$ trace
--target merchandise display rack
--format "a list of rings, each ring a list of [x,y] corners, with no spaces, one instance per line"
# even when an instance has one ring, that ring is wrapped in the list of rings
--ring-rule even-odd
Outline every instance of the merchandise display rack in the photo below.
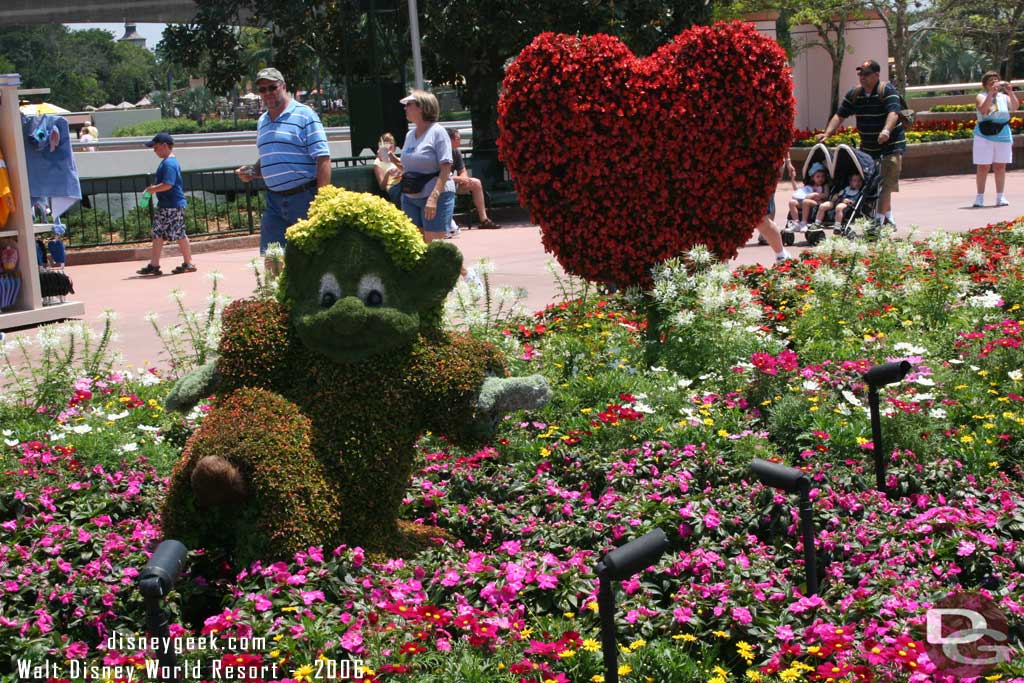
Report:
[[[0,238],[14,238],[17,244],[18,256],[18,269],[21,275],[21,290],[14,305],[0,313],[0,330],[70,318],[84,316],[84,304],[80,302],[64,302],[44,306],[40,282],[35,239],[37,234],[51,231],[52,224],[34,224],[28,180],[19,101],[18,77],[14,74],[0,75],[0,144],[7,167],[13,197],[16,207],[9,217],[6,226],[0,232]]]

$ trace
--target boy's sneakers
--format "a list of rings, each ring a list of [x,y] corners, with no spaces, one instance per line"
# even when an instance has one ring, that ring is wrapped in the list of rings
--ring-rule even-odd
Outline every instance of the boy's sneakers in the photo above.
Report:
[[[984,207],[984,200],[982,196],[977,196],[972,206],[972,208],[980,208]]]
[[[174,268],[171,272],[174,274],[178,274],[196,272],[197,270],[196,266],[191,263],[184,263]]]
[[[1004,206],[1008,206],[1009,204],[1005,197],[998,197],[996,201],[996,206],[999,207]]]
[[[149,276],[157,276],[162,275],[162,271],[160,267],[151,263],[136,271],[138,275]]]
[[[780,254],[776,255],[775,260],[775,265],[781,265],[789,261],[794,260],[792,256],[787,252],[784,251]]]

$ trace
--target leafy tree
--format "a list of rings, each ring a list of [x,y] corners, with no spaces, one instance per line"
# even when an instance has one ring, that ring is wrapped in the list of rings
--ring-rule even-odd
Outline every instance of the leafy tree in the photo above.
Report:
[[[987,57],[993,69],[1001,70],[1007,80],[1013,76],[1013,57],[1017,44],[1024,36],[1024,0],[1006,0],[999,2],[976,0],[935,0],[935,25],[951,35],[965,40]]]
[[[126,100],[134,103],[150,93],[158,81],[158,73],[155,55],[149,50],[134,44],[125,42],[119,42],[114,45],[114,60],[109,71],[107,85],[110,97],[115,103]]]
[[[517,54],[537,35],[545,31],[588,34],[602,32],[619,36],[638,54],[648,53],[694,23],[707,23],[711,17],[712,4],[709,0],[682,3],[657,0],[620,0],[616,2],[551,2],[547,0],[427,0],[421,3],[421,24],[426,64],[432,82],[458,85],[472,113],[474,153],[493,150],[497,139],[497,102],[506,62]]]

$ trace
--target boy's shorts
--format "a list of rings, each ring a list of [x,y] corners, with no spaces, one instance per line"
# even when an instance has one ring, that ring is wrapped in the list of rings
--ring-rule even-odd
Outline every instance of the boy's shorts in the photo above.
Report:
[[[169,208],[156,208],[154,215],[152,233],[153,239],[161,239],[165,241],[177,241],[186,238],[185,208],[181,207],[171,207]]]

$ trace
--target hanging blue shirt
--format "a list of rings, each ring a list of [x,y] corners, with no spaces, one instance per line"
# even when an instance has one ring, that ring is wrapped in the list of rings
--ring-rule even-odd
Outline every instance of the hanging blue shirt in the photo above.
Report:
[[[44,115],[31,117],[22,115],[22,124],[25,137],[25,152],[30,194],[33,204],[42,204],[49,200],[53,216],[57,218],[82,197],[75,159],[73,154],[67,119],[60,116]],[[54,128],[58,131],[60,139],[56,148],[51,153],[49,139]]]
[[[183,185],[183,179],[179,163],[174,156],[169,156],[161,161],[156,172],[156,184],[168,184],[173,187],[165,191],[156,193],[158,208],[182,208],[186,206],[186,200]]]

